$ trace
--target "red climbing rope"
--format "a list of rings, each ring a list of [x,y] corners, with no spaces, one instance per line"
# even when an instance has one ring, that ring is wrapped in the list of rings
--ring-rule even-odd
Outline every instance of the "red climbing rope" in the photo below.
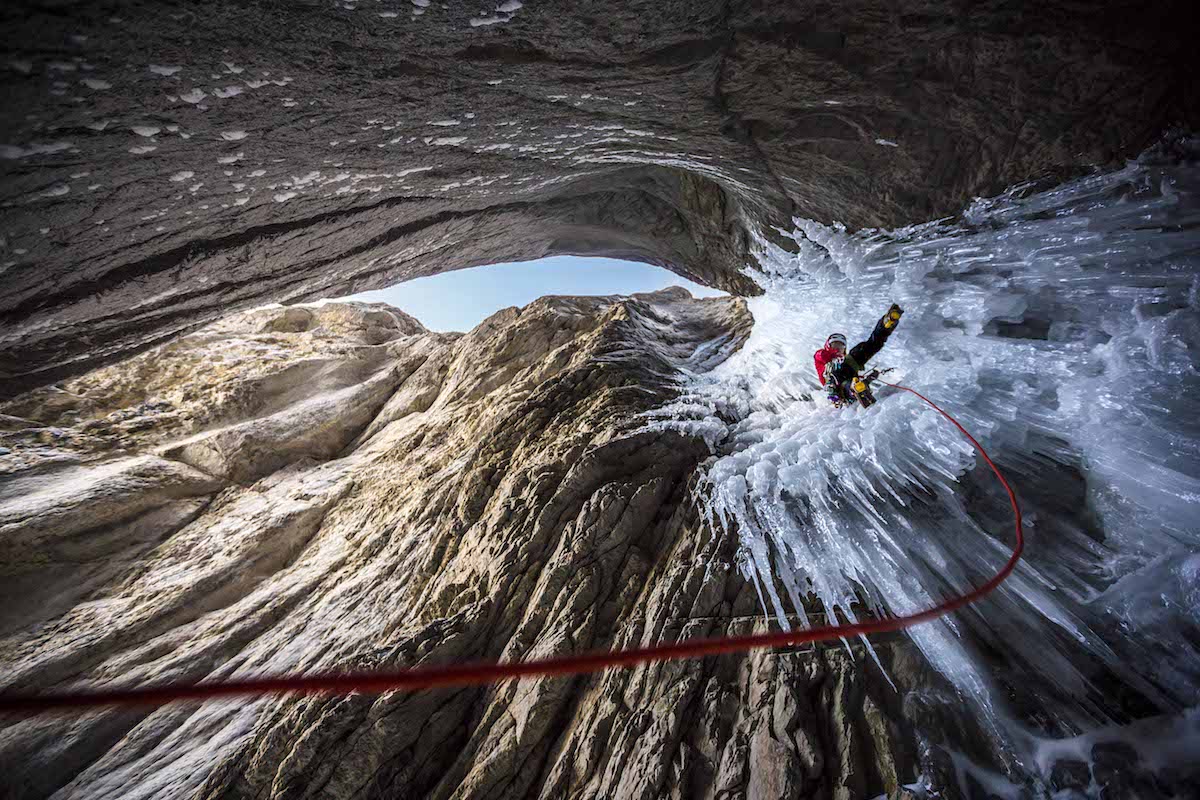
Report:
[[[0,694],[0,713],[31,714],[114,705],[129,706],[157,706],[168,702],[279,693],[324,694],[402,690],[408,691],[488,684],[516,678],[572,675],[595,672],[609,667],[627,667],[642,663],[725,654],[759,648],[777,647],[837,638],[895,631],[936,619],[980,599],[1001,584],[1015,568],[1024,547],[1021,512],[1014,491],[978,441],[949,414],[912,388],[880,381],[890,386],[913,393],[956,426],[978,451],[1007,491],[1015,516],[1015,544],[1011,557],[993,578],[969,592],[918,613],[851,624],[763,634],[693,640],[674,644],[564,656],[513,663],[477,663],[452,666],[430,666],[396,671],[251,678],[198,684],[168,684],[154,687],[61,692],[36,695]]]

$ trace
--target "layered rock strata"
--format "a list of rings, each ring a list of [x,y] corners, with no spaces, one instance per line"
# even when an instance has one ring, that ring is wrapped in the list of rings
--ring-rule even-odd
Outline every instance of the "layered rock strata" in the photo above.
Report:
[[[676,289],[628,298],[549,298],[498,313],[467,334],[436,334],[387,306],[343,305],[265,309],[238,315],[165,346],[6,404],[0,496],[1,587],[0,688],[7,690],[205,680],[270,673],[368,669],[534,657],[764,629],[756,592],[734,568],[736,540],[700,523],[690,489],[709,450],[698,439],[644,430],[641,415],[673,396],[681,370],[708,370],[741,346],[753,320],[739,298],[696,300]],[[904,699],[947,690],[903,640],[882,640],[875,663],[856,645],[666,663],[581,677],[511,681],[488,688],[319,698],[268,697],[0,721],[0,771],[4,798],[651,798],[866,797],[894,791],[937,766],[936,749],[922,748],[912,725],[923,717]]]
[[[136,2],[97,5],[18,0],[0,8],[5,57],[0,74],[0,397],[81,373],[253,305],[340,296],[450,269],[564,253],[610,255],[660,264],[692,279],[741,294],[757,289],[740,271],[750,260],[752,236],[798,216],[857,227],[925,222],[1020,181],[1069,173],[1133,156],[1168,124],[1200,124],[1191,84],[1193,43],[1179,23],[1191,10],[1182,2],[1133,7],[1069,2],[910,5],[870,1],[781,4],[772,0],[624,0],[620,3],[549,0],[473,5],[382,0],[251,4],[220,1],[170,9]]]

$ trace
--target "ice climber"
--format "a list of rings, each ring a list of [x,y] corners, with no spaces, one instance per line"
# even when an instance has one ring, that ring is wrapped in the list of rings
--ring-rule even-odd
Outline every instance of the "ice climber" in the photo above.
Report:
[[[820,382],[826,388],[828,400],[837,408],[854,400],[849,388],[851,379],[862,370],[866,362],[878,353],[884,345],[899,321],[904,311],[894,302],[885,315],[881,318],[868,338],[847,351],[847,340],[844,334],[834,333],[828,337],[823,347],[814,354],[814,361]]]

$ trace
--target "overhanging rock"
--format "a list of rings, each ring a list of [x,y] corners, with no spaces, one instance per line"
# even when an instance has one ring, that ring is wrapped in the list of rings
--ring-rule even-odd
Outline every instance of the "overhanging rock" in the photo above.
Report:
[[[1051,2],[960,13],[956,6],[935,3],[914,14],[867,2],[787,7],[768,2],[538,2],[481,16],[477,7],[388,3],[205,4],[185,10],[11,2],[0,14],[6,50],[0,132],[0,396],[8,396],[130,354],[243,307],[348,294],[450,269],[557,254],[609,255],[661,264],[685,276],[741,294],[757,289],[740,271],[752,259],[750,230],[767,232],[796,215],[858,227],[914,222],[956,211],[974,196],[1045,174],[1057,176],[1133,154],[1170,122],[1195,122],[1194,101],[1185,96],[1183,36],[1171,24],[1171,5],[1130,15]]]

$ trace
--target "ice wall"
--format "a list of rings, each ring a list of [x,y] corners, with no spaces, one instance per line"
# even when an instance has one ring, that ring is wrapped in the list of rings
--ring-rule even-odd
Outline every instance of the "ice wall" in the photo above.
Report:
[[[958,418],[986,447],[1013,483],[1026,514],[1027,558],[1002,589],[981,605],[909,632],[930,661],[951,680],[990,736],[1008,774],[1035,774],[1045,738],[1076,736],[1135,716],[1177,712],[1200,701],[1200,307],[1200,140],[1178,135],[1125,167],[1049,188],[1026,185],[973,204],[958,217],[896,230],[855,233],[803,220],[795,222],[796,255],[761,242],[761,297],[751,302],[757,325],[744,351],[711,373],[691,377],[678,403],[659,412],[657,424],[701,432],[715,449],[705,492],[710,517],[740,536],[742,569],[758,583],[764,608],[785,625],[807,606],[846,615],[911,613],[983,580],[997,570],[1012,548],[1011,514],[1000,488],[959,432],[910,394],[882,387],[876,407],[833,409],[819,390],[811,356],[831,331],[844,331],[852,343],[865,336],[892,300],[907,312],[875,364],[897,368],[888,378],[918,389]]]

